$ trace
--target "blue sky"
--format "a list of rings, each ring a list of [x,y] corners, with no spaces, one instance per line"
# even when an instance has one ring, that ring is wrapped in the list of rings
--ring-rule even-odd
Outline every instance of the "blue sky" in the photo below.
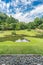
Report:
[[[33,21],[35,17],[39,17],[43,16],[43,0],[0,0],[0,12],[3,12],[10,16],[11,15],[15,18],[19,20],[19,21],[28,22]]]

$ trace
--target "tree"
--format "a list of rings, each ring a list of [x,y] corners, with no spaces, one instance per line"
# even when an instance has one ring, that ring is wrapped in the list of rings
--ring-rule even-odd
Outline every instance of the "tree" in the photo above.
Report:
[[[35,27],[35,23],[33,22],[29,22],[28,25],[28,30],[33,29],[37,28]]]
[[[27,30],[38,28],[43,28],[43,17],[40,18],[36,17],[33,22],[26,23],[22,22],[20,22],[16,19],[11,16],[10,17],[3,13],[0,13],[0,31],[1,29],[6,30],[20,30],[29,29]]]
[[[42,24],[38,26],[39,29],[43,29],[43,22]]]
[[[20,30],[20,24],[19,21],[16,25],[16,30]]]
[[[19,22],[19,21],[11,16],[10,17],[3,13],[0,13],[0,29],[8,30],[11,29],[15,29],[16,27],[17,22]]]
[[[26,23],[22,22],[18,23],[20,24],[20,29],[22,30],[27,29],[27,27]]]
[[[34,25],[35,23],[36,29],[41,23],[42,25],[42,22],[40,18],[36,17],[34,21]]]

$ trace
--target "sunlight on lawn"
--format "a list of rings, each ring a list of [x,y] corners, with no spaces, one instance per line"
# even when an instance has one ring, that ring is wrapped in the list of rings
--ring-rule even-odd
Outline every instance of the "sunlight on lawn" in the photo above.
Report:
[[[27,53],[32,54],[43,54],[43,36],[38,35],[40,36],[37,35],[38,32],[36,30],[32,30],[30,31],[24,30],[16,31],[16,35],[14,32],[14,30],[10,31],[4,31],[1,33],[0,31],[0,54],[19,54],[17,53],[22,54],[26,54],[24,53],[29,54]],[[15,40],[20,39],[22,38],[26,38],[24,39],[30,40],[30,42],[15,42]],[[12,35],[12,33],[13,33],[13,34]]]

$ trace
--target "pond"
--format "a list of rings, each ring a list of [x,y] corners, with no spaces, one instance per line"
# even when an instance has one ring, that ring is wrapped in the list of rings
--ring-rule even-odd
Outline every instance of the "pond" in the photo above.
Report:
[[[30,40],[24,39],[19,39],[14,42],[30,42]]]

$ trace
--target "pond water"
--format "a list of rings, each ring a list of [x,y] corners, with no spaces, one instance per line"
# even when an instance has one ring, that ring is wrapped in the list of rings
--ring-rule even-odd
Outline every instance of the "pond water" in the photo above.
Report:
[[[19,39],[14,42],[29,42],[29,40],[25,39]]]

